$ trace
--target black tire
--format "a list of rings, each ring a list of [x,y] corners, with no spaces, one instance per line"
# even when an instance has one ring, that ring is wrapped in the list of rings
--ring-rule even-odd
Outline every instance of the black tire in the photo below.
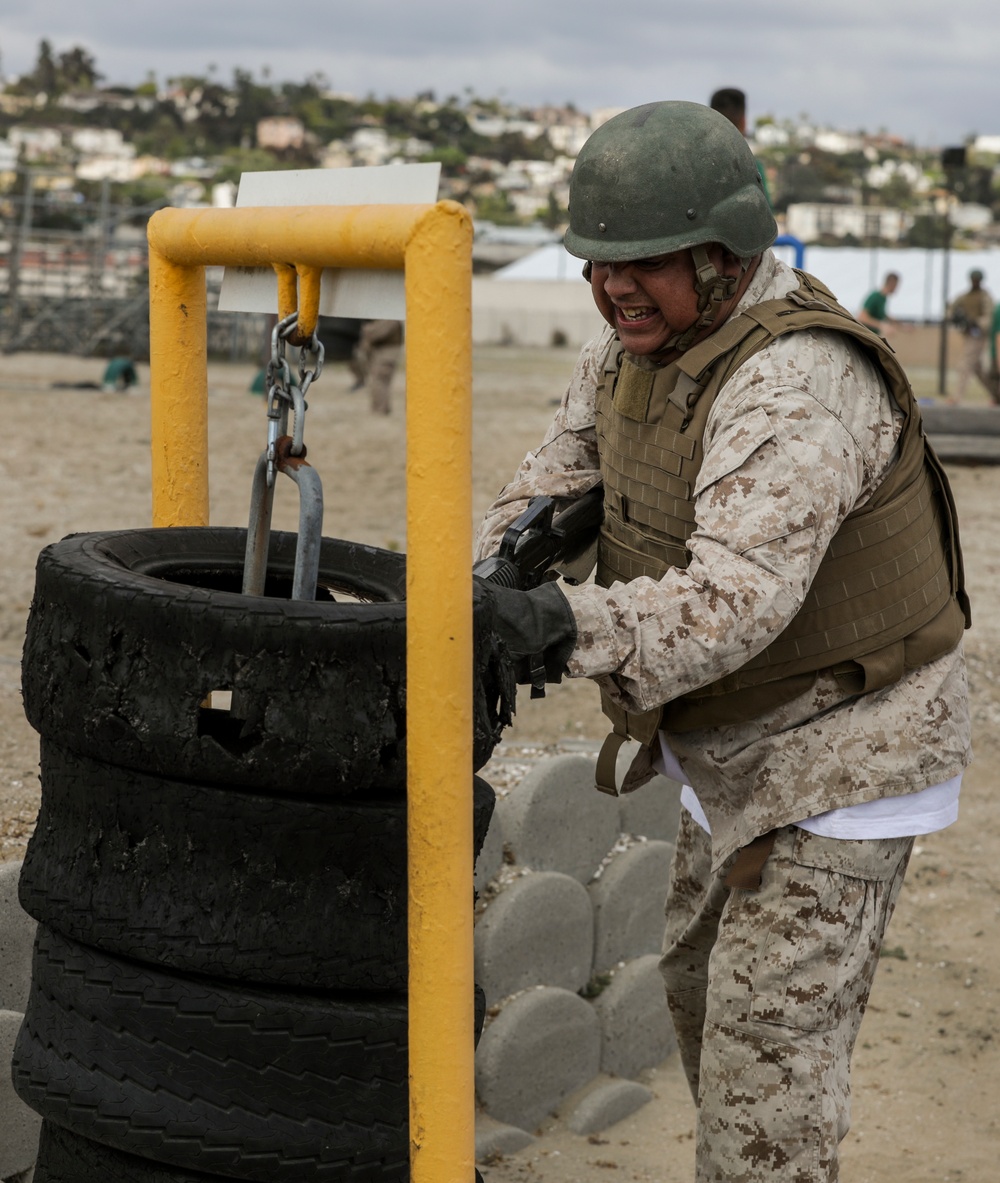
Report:
[[[921,416],[926,431],[936,450],[938,437],[971,436],[978,439],[1000,435],[1000,414],[995,407],[960,407],[938,404],[921,408]]]
[[[156,777],[91,760],[43,738],[41,746],[42,803],[18,881],[21,904],[33,918],[78,941],[126,957],[186,972],[267,985],[320,990],[407,990],[406,801],[403,797],[310,799],[268,795]],[[473,777],[474,853],[482,847],[496,796],[486,781]]]
[[[31,993],[13,1057],[13,1085],[22,1099],[46,1119],[90,1139],[184,1169],[268,1183],[352,1179],[404,1183],[408,1176],[406,1001],[372,1001],[346,995],[338,999],[240,989],[225,983],[182,978],[86,948],[41,926],[37,937]]]
[[[253,598],[240,595],[246,531],[237,529],[172,528],[73,535],[44,549],[39,557],[24,650],[23,689],[27,719],[38,732],[90,757],[143,771],[214,783],[317,796],[343,795],[367,786],[400,791],[405,782],[405,555],[324,538],[320,564],[320,599],[306,603],[286,600],[294,564],[295,534],[272,534],[267,595]],[[484,765],[509,718],[514,689],[509,666],[501,659],[490,599],[475,589],[474,768]],[[238,705],[232,714],[202,707],[209,692],[231,689]],[[335,601],[334,591],[360,596],[368,602]]]
[[[181,1169],[158,1163],[99,1143],[45,1120],[41,1127],[38,1155],[32,1183],[224,1183],[226,1177]]]
[[[42,1122],[38,1159],[32,1183],[223,1183],[225,1177],[184,1170],[153,1162],[91,1141],[49,1122]],[[345,1177],[345,1183],[366,1183],[371,1176],[363,1169]],[[475,1170],[475,1183],[482,1183],[482,1176]]]

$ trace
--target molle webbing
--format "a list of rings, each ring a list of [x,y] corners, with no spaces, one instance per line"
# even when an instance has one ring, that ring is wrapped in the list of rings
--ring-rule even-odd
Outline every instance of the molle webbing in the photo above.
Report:
[[[847,516],[831,543],[799,612],[781,634],[739,670],[640,718],[604,702],[617,730],[647,740],[660,725],[677,730],[751,718],[807,690],[818,670],[833,670],[861,692],[891,684],[909,670],[953,649],[969,619],[955,513],[946,476],[924,437],[909,382],[889,346],[840,307],[820,282],[799,272],[801,287],[786,298],[755,306],[732,320],[670,365],[656,369],[622,355],[617,341],[609,354],[597,396],[598,437],[606,491],[604,526],[599,547],[597,581],[605,586],[643,576],[659,580],[671,566],[686,567],[690,557],[685,546],[694,529],[693,490],[702,462],[704,428],[716,395],[735,370],[779,335],[805,329],[828,329],[854,337],[880,368],[905,419],[898,442],[899,458],[867,503]]]

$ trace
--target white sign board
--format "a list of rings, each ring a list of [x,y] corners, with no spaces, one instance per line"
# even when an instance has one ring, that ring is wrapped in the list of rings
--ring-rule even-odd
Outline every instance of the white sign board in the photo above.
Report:
[[[431,204],[437,200],[441,163],[368,167],[257,172],[242,174],[236,203],[237,207],[316,205]],[[404,276],[401,270],[331,269],[323,270],[319,315],[372,319],[405,320]],[[226,267],[224,272],[218,309],[225,311],[277,313],[277,278],[272,268]]]

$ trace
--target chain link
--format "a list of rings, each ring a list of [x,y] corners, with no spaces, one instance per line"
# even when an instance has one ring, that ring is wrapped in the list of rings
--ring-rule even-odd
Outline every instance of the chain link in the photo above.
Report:
[[[324,350],[316,331],[298,353],[298,384],[293,383],[286,353],[289,340],[296,330],[298,312],[278,320],[271,334],[271,355],[266,370],[267,445],[258,460],[253,479],[243,578],[243,594],[261,596],[265,590],[274,490],[278,470],[282,471],[294,481],[299,491],[299,527],[292,587],[292,600],[315,600],[322,538],[323,496],[319,473],[305,460],[304,425],[307,406],[305,395],[323,370]],[[293,433],[288,435],[289,412],[293,415]]]
[[[308,345],[299,348],[298,385],[293,384],[286,352],[288,339],[296,330],[298,313],[294,312],[276,323],[271,335],[271,356],[266,369],[267,459],[267,486],[273,488],[277,470],[277,440],[287,434],[289,410],[293,417],[292,443],[290,451],[293,456],[301,456],[304,452],[304,425],[307,406],[305,396],[311,386],[321,375],[325,353],[324,348],[315,330]],[[310,355],[314,358],[311,367],[306,363]]]

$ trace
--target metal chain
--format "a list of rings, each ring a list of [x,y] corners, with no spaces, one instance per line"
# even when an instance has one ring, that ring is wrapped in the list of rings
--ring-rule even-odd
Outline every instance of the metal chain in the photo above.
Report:
[[[325,350],[315,330],[308,345],[299,348],[299,385],[292,384],[290,368],[286,356],[287,339],[295,332],[299,313],[295,312],[276,323],[271,335],[271,356],[266,369],[267,457],[267,486],[273,487],[277,469],[276,447],[278,439],[287,433],[289,410],[293,416],[292,444],[290,450],[292,456],[301,456],[304,452],[304,424],[307,407],[305,396],[312,384],[322,373]],[[310,354],[314,359],[311,369],[306,362]]]
[[[266,369],[267,444],[257,463],[253,480],[243,576],[243,593],[260,597],[265,591],[274,490],[277,472],[282,471],[296,483],[299,491],[299,527],[292,587],[292,600],[315,600],[322,538],[323,498],[320,474],[305,460],[304,423],[307,406],[305,395],[323,369],[324,349],[315,330],[305,346],[299,348],[299,385],[293,385],[286,355],[290,335],[296,331],[298,312],[277,321],[271,335],[271,356]],[[288,436],[288,412],[294,415],[293,434]],[[309,354],[314,358],[311,368],[308,362]]]

